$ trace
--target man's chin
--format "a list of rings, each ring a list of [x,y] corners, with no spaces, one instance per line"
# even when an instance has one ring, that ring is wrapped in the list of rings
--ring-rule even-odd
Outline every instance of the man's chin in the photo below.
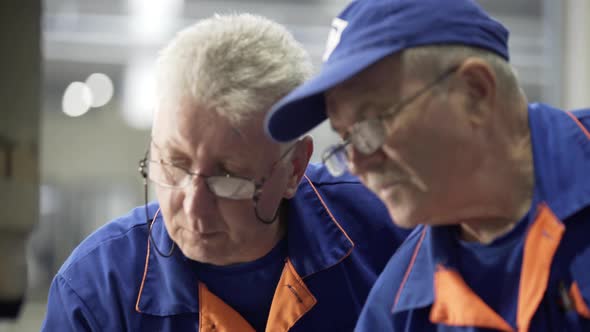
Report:
[[[391,218],[396,226],[403,228],[410,229],[416,227],[420,222],[411,209],[400,204],[392,201],[383,201],[388,211]]]
[[[214,248],[210,246],[199,244],[200,245],[182,246],[180,249],[185,257],[197,262],[215,265],[227,265],[228,255],[223,255],[221,250],[218,248]]]
[[[392,218],[394,220],[394,224],[399,227],[405,229],[412,229],[417,226],[418,226],[418,224],[409,222],[398,222],[396,219]]]

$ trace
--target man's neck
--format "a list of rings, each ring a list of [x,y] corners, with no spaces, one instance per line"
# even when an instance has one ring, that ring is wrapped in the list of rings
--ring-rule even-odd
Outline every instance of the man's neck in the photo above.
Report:
[[[499,203],[488,210],[482,209],[482,214],[475,218],[466,218],[464,222],[460,222],[461,227],[461,238],[467,241],[474,241],[486,244],[490,243],[495,239],[511,231],[514,227],[530,210],[533,196],[534,184],[534,168],[531,139],[528,127],[528,116],[525,103],[524,110],[519,119],[512,119],[521,124],[508,129],[509,132],[505,132],[504,141],[500,140],[497,144],[508,146],[496,155],[491,154],[491,161],[487,168],[486,183],[487,187],[482,190],[493,193],[485,199],[489,202]]]
[[[484,244],[489,244],[501,236],[509,232],[513,229],[517,222],[512,220],[500,220],[496,219],[492,220],[483,220],[479,220],[472,222],[460,223],[460,238],[465,241],[470,242],[478,242]]]
[[[498,197],[498,201],[503,201],[503,206],[498,206],[496,210],[497,214],[491,213],[489,217],[476,218],[460,223],[461,227],[461,238],[467,241],[475,241],[486,244],[490,243],[495,239],[511,231],[514,227],[529,211],[531,207],[533,197],[534,177],[534,171],[532,167],[522,166],[518,169],[522,172],[521,175],[516,177],[512,180],[505,181],[505,197]],[[498,190],[497,194],[502,196],[502,190]]]

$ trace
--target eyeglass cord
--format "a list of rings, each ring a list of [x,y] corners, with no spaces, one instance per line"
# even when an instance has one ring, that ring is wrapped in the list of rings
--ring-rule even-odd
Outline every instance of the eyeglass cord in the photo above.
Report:
[[[145,205],[145,210],[148,229],[148,239],[153,246],[156,252],[162,257],[168,258],[171,257],[174,251],[175,247],[175,243],[173,241],[169,253],[165,254],[159,249],[154,240],[152,234],[152,229],[156,218],[149,218],[149,216],[147,204],[148,194],[147,181],[148,180],[144,179],[144,195],[146,204]]]
[[[267,225],[274,223],[277,219],[279,215],[281,209],[282,201],[279,205],[276,210],[272,219],[268,220],[265,219],[261,217],[258,211],[258,201],[259,201],[258,197],[254,197],[253,199],[255,204],[254,205],[254,210],[256,218],[261,222]]]

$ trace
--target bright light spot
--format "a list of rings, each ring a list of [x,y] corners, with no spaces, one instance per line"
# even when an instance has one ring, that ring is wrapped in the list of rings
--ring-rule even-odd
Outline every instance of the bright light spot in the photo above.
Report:
[[[81,116],[86,113],[89,109],[91,105],[92,98],[92,94],[90,90],[86,84],[81,82],[72,82],[66,89],[63,96],[62,103],[63,112],[67,115],[73,117]]]
[[[156,98],[155,94],[156,90],[155,71],[154,73],[155,64],[153,60],[149,59],[139,59],[128,65],[125,75],[124,90],[124,100],[123,115],[124,119],[129,126],[139,129],[146,129],[151,127],[153,114],[153,110],[155,106]]]
[[[53,187],[48,185],[44,184],[40,186],[39,202],[40,206],[40,213],[43,217],[59,210],[61,197],[61,193]],[[40,219],[43,220],[43,218]]]
[[[131,12],[130,25],[131,31],[137,40],[148,43],[157,42],[164,38],[175,29],[174,24],[177,17],[181,15],[184,5],[184,0],[151,0],[148,2],[144,0],[129,0],[128,4]]]
[[[94,107],[99,107],[103,106],[110,101],[113,95],[113,84],[111,80],[107,75],[100,73],[93,73],[86,79],[86,84],[91,91],[92,95],[91,106]]]

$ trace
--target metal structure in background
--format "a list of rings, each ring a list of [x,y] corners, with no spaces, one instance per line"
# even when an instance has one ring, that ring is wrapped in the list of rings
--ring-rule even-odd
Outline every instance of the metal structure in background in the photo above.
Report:
[[[0,71],[2,75],[0,82],[0,253],[0,317],[15,316],[18,312],[18,307],[24,296],[27,285],[27,275],[25,245],[31,231],[38,221],[39,183],[39,169],[38,146],[40,127],[40,90],[41,82],[40,23],[40,0],[4,0],[0,8],[0,39],[3,45],[0,55]]]
[[[98,2],[87,0],[47,0],[47,10],[44,23],[45,57],[55,70],[50,69],[55,82],[69,82],[78,71],[77,66],[69,67],[72,62],[80,66],[91,65],[104,65],[106,71],[116,76],[130,63],[141,57],[153,57],[166,40],[181,28],[217,12],[250,12],[267,16],[287,26],[310,52],[315,64],[319,66],[330,21],[344,6],[348,1],[340,0],[294,1],[230,1],[196,0],[191,1],[171,0],[167,3],[180,3],[180,8],[160,10],[164,12],[153,25],[162,27],[148,32],[138,33],[135,26],[143,21],[151,21],[150,13],[134,11],[130,1],[107,0]],[[513,64],[518,68],[521,81],[533,99],[557,102],[546,98],[546,85],[551,85],[544,75],[548,72],[547,61],[554,61],[559,59],[546,59],[554,56],[546,38],[559,33],[559,25],[551,24],[553,30],[544,29],[546,20],[544,13],[546,9],[551,9],[550,13],[555,13],[559,5],[546,5],[540,0],[478,0],[482,5],[511,29],[510,45]],[[552,14],[549,18],[553,24]]]

